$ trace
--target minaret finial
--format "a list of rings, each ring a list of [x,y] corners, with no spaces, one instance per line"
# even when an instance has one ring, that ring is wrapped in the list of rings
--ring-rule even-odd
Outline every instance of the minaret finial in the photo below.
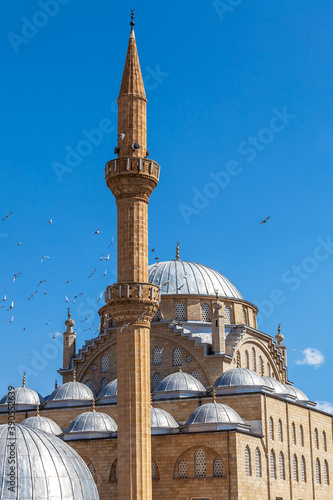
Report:
[[[92,402],[92,411],[95,412],[96,411],[95,408],[95,399],[93,399]]]
[[[25,387],[26,377],[26,372],[24,372],[23,377],[22,383],[22,387]]]
[[[135,9],[134,7],[132,10],[131,8],[131,21],[130,26],[131,24],[131,30],[133,30],[135,25],[134,19],[134,15]]]
[[[179,247],[180,243],[178,240],[176,243],[177,247],[176,245],[176,259],[179,260],[180,254]]]
[[[39,403],[37,403],[36,410],[36,414],[38,418],[40,416],[39,411]]]
[[[76,379],[76,371],[74,368],[73,373],[73,380],[75,383]]]
[[[56,390],[58,386],[57,382],[57,378],[55,381],[55,388]]]
[[[68,308],[68,318],[70,318],[71,317],[70,308]]]

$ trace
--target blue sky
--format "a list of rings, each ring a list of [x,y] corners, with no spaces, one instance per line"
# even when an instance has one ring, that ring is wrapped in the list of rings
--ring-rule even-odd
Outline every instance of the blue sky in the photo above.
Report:
[[[332,60],[331,27],[333,8],[331,2],[296,1],[284,0],[267,4],[253,0],[234,2],[158,2],[136,0],[136,36],[148,99],[148,143],[151,157],[163,167],[159,185],[151,198],[149,217],[150,246],[156,248],[160,260],[172,260],[175,255],[175,241],[181,240],[181,258],[210,266],[226,275],[249,301],[260,307],[260,329],[274,336],[280,322],[288,350],[289,378],[313,400],[333,402],[333,394],[328,382],[333,374],[331,317],[333,260],[332,197]],[[115,101],[118,95],[127,47],[131,2],[124,0],[120,5],[102,0],[98,4],[84,0],[30,1],[17,0],[14,4],[6,0],[0,20],[0,55],[4,70],[0,84],[2,97],[0,130],[1,164],[1,219],[13,211],[12,215],[0,224],[0,294],[8,298],[0,312],[2,352],[0,393],[5,393],[8,383],[20,384],[22,370],[28,370],[28,384],[46,396],[52,389],[62,360],[61,337],[51,338],[63,330],[67,312],[65,298],[84,292],[72,307],[79,347],[96,332],[98,321],[98,298],[107,285],[116,280],[116,243],[107,248],[116,232],[116,205],[104,181],[104,164],[113,157],[117,119]],[[95,144],[85,148],[82,142],[95,129]],[[38,293],[28,301],[40,280],[48,280],[38,287]],[[101,255],[110,252],[110,261],[98,261]],[[267,225],[258,223],[270,215]],[[6,311],[13,299],[15,309]],[[12,276],[22,273],[14,284]],[[92,234],[100,227],[100,235]],[[80,323],[89,314],[88,322]]]

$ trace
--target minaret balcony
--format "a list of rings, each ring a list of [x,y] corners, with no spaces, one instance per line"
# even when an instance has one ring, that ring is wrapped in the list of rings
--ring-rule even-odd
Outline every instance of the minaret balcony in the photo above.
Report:
[[[112,160],[106,164],[105,171],[105,178],[107,182],[110,177],[123,176],[133,176],[133,174],[154,179],[158,183],[160,171],[160,167],[157,162],[144,158],[121,158]]]

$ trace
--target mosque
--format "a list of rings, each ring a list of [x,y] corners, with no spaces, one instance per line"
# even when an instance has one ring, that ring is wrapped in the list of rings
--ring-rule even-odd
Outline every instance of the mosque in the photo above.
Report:
[[[132,19],[128,49],[118,103],[118,143],[114,158],[105,167],[106,184],[116,198],[118,223],[118,280],[105,291],[105,304],[100,310],[100,333],[76,350],[75,323],[69,312],[63,337],[63,367],[59,370],[64,382],[45,398],[25,385],[6,394],[0,402],[0,499],[105,500],[236,500],[284,500],[333,499],[330,475],[333,469],[332,415],[316,409],[316,404],[288,380],[287,353],[280,327],[275,338],[257,329],[257,306],[245,299],[234,285],[222,274],[202,264],[182,261],[178,244],[174,260],[156,263],[148,268],[148,201],[159,180],[160,167],[147,152],[146,99]],[[8,424],[10,408],[15,403],[15,425]]]

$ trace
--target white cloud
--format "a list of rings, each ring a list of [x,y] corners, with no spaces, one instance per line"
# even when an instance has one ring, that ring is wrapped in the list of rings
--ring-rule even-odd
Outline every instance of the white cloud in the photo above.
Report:
[[[59,332],[55,332],[54,335],[56,337],[58,337],[62,335],[63,334]]]
[[[316,367],[314,368],[319,368],[324,362],[324,356],[318,349],[309,347],[304,350],[300,351],[303,355],[303,359],[301,360],[296,360],[296,364],[301,365],[310,365]]]
[[[324,411],[328,413],[332,413],[333,415],[333,404],[329,402],[325,401],[316,401],[317,405],[316,409]]]

